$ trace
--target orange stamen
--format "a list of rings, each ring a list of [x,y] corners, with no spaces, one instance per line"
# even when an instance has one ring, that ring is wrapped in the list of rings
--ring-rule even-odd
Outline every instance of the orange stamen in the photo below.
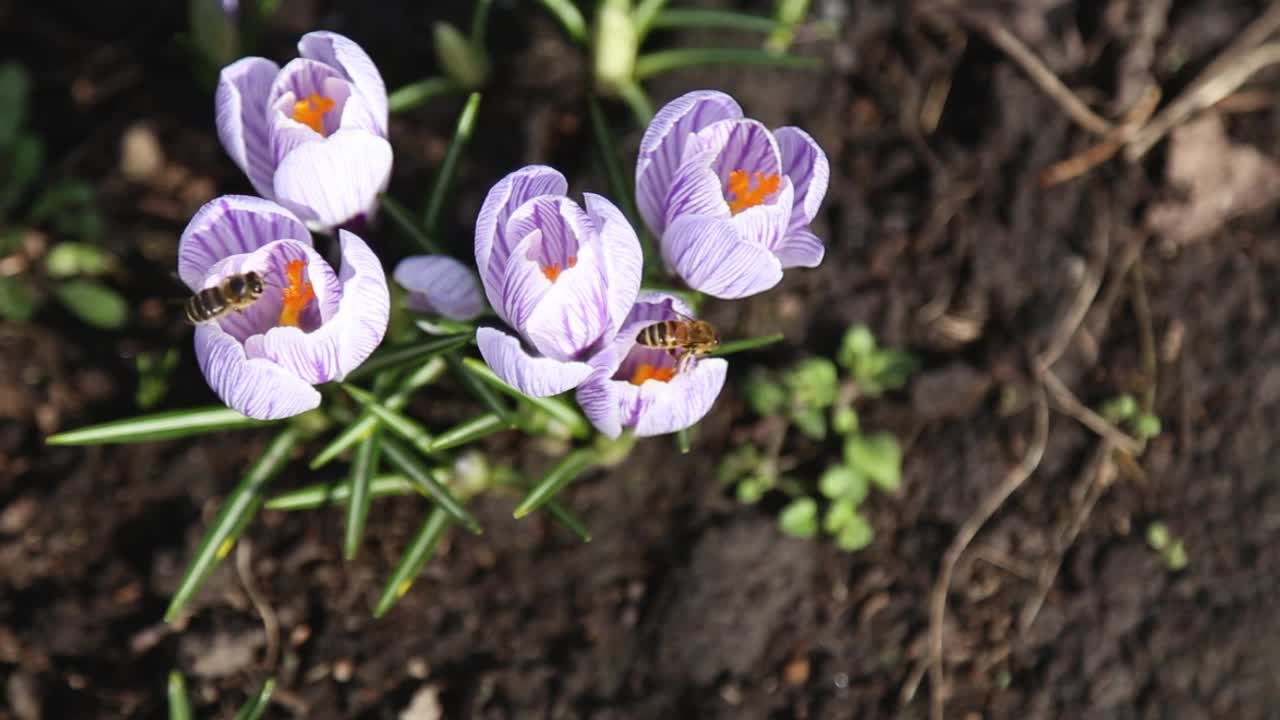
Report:
[[[309,127],[318,133],[324,136],[323,123],[323,115],[333,108],[335,104],[333,100],[315,93],[311,93],[305,98],[294,103],[292,119]]]
[[[570,268],[575,267],[577,262],[576,256],[569,256],[567,260],[567,267]]]
[[[669,382],[673,377],[675,373],[674,368],[657,368],[647,363],[643,363],[636,368],[630,380],[631,383],[638,386],[651,379],[663,382]]]
[[[553,263],[543,268],[542,271],[544,275],[550,282],[554,283],[557,279],[561,272],[561,268],[559,264]]]
[[[312,283],[302,281],[302,273],[306,263],[302,259],[290,260],[286,265],[285,272],[289,285],[282,290],[282,306],[277,325],[282,326],[297,326],[301,312],[315,296]]]
[[[759,172],[755,172],[749,177],[744,170],[732,170],[726,184],[726,197],[732,214],[737,214],[749,208],[762,204],[767,197],[778,190],[780,183],[780,177],[776,174],[765,175]],[[755,188],[751,187],[751,177],[755,182]],[[729,199],[730,194],[733,198]]]

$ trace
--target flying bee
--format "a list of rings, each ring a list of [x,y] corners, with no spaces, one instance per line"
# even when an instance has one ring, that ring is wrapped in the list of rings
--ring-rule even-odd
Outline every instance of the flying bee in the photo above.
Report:
[[[217,285],[203,289],[191,296],[185,306],[186,320],[194,325],[212,321],[231,311],[241,312],[259,298],[264,292],[265,284],[260,274],[253,270],[245,273],[227,276]]]
[[[693,360],[710,352],[719,344],[719,335],[714,326],[707,322],[695,319],[676,312],[681,318],[661,321],[649,325],[641,329],[635,341],[642,346],[665,350],[674,357],[678,357],[675,372],[680,373],[688,369]],[[676,351],[682,351],[678,356]]]

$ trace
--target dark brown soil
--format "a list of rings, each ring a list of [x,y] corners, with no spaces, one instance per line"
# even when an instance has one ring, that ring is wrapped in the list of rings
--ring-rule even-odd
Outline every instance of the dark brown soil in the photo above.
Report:
[[[1138,165],[1116,158],[1076,179],[1045,189],[1040,172],[1094,142],[1000,50],[942,13],[930,18],[892,0],[814,2],[815,11],[841,21],[838,39],[804,44],[828,63],[821,73],[720,69],[674,74],[649,86],[659,103],[693,87],[722,87],[764,122],[806,126],[832,157],[833,183],[816,228],[830,249],[820,270],[791,272],[777,290],[741,303],[711,303],[709,316],[730,337],[784,331],[787,344],[735,359],[732,381],[685,457],[666,439],[643,441],[623,467],[578,481],[565,496],[596,536],[585,546],[541,517],[513,522],[509,496],[478,500],[484,536],[450,536],[408,595],[381,621],[370,618],[377,589],[424,511],[417,501],[378,501],[360,559],[340,561],[341,512],[263,513],[234,555],[280,625],[277,637],[264,623],[232,561],[217,570],[180,628],[161,623],[165,603],[216,504],[267,437],[251,433],[128,447],[46,449],[45,433],[133,413],[134,355],[175,345],[184,353],[166,408],[209,403],[185,330],[167,304],[181,290],[169,279],[177,236],[192,211],[215,193],[249,191],[214,137],[211,89],[194,82],[180,44],[183,2],[0,2],[0,44],[34,73],[37,125],[50,146],[50,176],[91,179],[111,225],[107,243],[128,261],[116,281],[140,310],[124,333],[91,332],[53,304],[30,325],[0,324],[0,718],[165,718],[165,674],[175,667],[187,674],[202,717],[228,717],[249,690],[274,674],[281,686],[267,717],[393,719],[435,691],[446,718],[926,718],[930,683],[901,704],[928,655],[928,596],[954,533],[1033,442],[1031,355],[1047,347],[1088,266],[1106,273],[1081,335],[1054,370],[1087,405],[1154,385],[1164,431],[1133,464],[1120,461],[1070,547],[1060,542],[1090,496],[1090,461],[1101,441],[1067,414],[1053,412],[1044,461],[969,547],[956,571],[944,625],[949,718],[1280,718],[1280,441],[1279,250],[1275,209],[1252,212],[1197,240],[1177,244],[1144,228],[1149,208],[1187,195],[1166,180],[1167,140]],[[907,445],[903,494],[870,500],[876,542],[856,555],[779,535],[766,507],[741,506],[714,480],[717,461],[752,422],[739,389],[749,367],[832,351],[842,329],[855,321],[922,356],[924,367],[904,392],[864,407],[864,422],[891,430]],[[1169,100],[1263,9],[1260,2],[1181,2],[983,2],[1090,105],[1115,119],[1137,99],[1149,72]],[[480,198],[495,178],[527,161],[557,164],[580,189],[603,190],[584,113],[585,64],[533,3],[498,2],[491,35],[497,73],[445,221],[452,247],[465,251]],[[314,2],[287,5],[266,39],[279,58],[306,29],[334,28],[366,44],[392,88],[432,73],[430,21],[447,18],[465,26],[469,3]],[[418,205],[438,165],[460,103],[453,98],[394,118],[395,196]],[[1230,140],[1273,154],[1280,145],[1275,74],[1260,74],[1245,89],[1270,101],[1222,110]],[[139,126],[159,137],[165,167],[147,182],[126,181],[118,166],[121,136]],[[1186,542],[1188,566],[1175,573],[1144,542],[1145,528],[1157,519]],[[487,449],[536,473],[552,458],[513,435],[494,437]],[[1018,625],[1043,573],[1065,549],[1061,571],[1029,630]],[[390,226],[369,233],[390,259],[413,250]],[[278,481],[283,488],[334,478],[340,469],[308,474],[299,462]],[[609,111],[629,154],[640,136],[622,107]],[[684,33],[656,37],[657,44],[704,46],[723,35]],[[420,412],[465,412],[460,397],[447,392]],[[1139,295],[1123,261],[1135,248],[1146,292]],[[1156,374],[1146,371],[1141,341],[1151,328]]]

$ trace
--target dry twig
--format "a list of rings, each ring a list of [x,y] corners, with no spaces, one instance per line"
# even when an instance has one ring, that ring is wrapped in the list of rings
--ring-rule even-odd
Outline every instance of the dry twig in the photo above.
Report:
[[[1041,173],[1039,180],[1041,187],[1050,187],[1078,177],[1110,159],[1123,148],[1151,117],[1159,103],[1161,92],[1158,86],[1152,84],[1127,113],[1119,125],[1102,140],[1080,152],[1050,166]]]
[[[1058,410],[1072,417],[1100,436],[1111,441],[1118,450],[1134,456],[1141,452],[1142,444],[1107,420],[1080,401],[1052,370],[1045,369],[1039,373],[1039,378],[1053,399]]]
[[[272,608],[256,587],[252,575],[251,556],[252,550],[250,541],[242,538],[236,548],[236,569],[242,584],[251,602],[260,616],[263,623],[267,645],[264,666],[274,672],[278,652],[279,640],[279,622]]]

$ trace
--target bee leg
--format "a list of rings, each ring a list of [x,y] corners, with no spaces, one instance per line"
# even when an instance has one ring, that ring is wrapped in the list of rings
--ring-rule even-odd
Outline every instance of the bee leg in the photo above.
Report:
[[[676,374],[682,374],[686,372],[691,364],[692,356],[690,353],[686,352],[678,356],[675,371]]]

